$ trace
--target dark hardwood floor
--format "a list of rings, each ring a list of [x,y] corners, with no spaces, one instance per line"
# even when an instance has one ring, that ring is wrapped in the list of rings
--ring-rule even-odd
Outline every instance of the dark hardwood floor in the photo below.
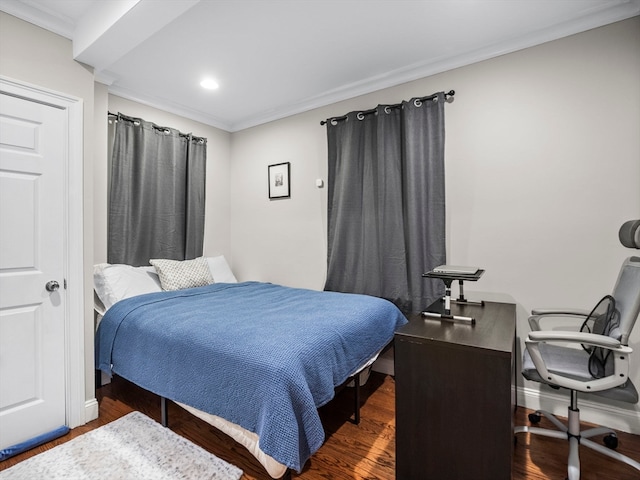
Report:
[[[323,446],[310,460],[301,474],[293,473],[292,478],[306,480],[333,479],[395,479],[395,385],[392,377],[374,373],[362,390],[361,424],[357,426],[349,422],[352,406],[352,394],[349,388],[340,392],[332,402],[320,410],[327,438]],[[113,383],[99,389],[97,395],[100,406],[100,418],[75,429],[65,436],[0,463],[0,471],[23,460],[118,418],[136,409],[159,421],[160,411],[159,398],[117,377]],[[170,403],[169,410],[170,428],[219,457],[236,465],[245,471],[243,480],[266,480],[270,478],[256,460],[241,446],[206,423],[189,414],[178,406]],[[512,480],[566,479],[566,462],[569,442],[521,433],[514,448]],[[581,452],[582,480],[639,480],[640,473],[624,464],[582,447]],[[640,436],[620,433],[618,451],[640,461]],[[528,424],[526,409],[518,408],[514,415],[514,425]],[[540,426],[549,426],[543,418]]]

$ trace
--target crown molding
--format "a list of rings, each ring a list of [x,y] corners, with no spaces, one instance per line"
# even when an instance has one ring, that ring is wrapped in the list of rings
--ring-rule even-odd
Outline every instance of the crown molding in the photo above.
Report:
[[[142,94],[139,92],[123,88],[116,85],[108,85],[108,93],[154,108],[214,127],[229,132],[233,132],[230,125],[220,118],[186,107],[182,105],[159,98]]]
[[[251,118],[231,124],[231,131],[235,132],[342,101],[427,77],[546,43],[599,27],[640,15],[640,0],[619,0],[615,6],[602,6],[594,10],[587,15],[523,36],[508,39],[504,41],[456,56],[445,56],[426,62],[419,63],[337,88],[283,107],[277,110],[255,115]]]
[[[73,19],[60,14],[40,4],[36,7],[24,2],[16,0],[0,0],[0,10],[35,25],[57,34],[66,38],[72,40],[75,29],[75,24]]]
[[[122,88],[117,85],[117,77],[105,69],[97,68],[95,72],[96,81],[108,85],[110,93],[156,108],[188,118],[230,132],[235,132],[346,100],[352,98],[413,81],[531,47],[640,15],[640,0],[615,0],[599,4],[578,17],[531,33],[525,36],[509,38],[504,41],[455,56],[442,57],[409,66],[323,92],[305,99],[262,112],[237,121],[226,121],[213,115],[160,98],[149,97],[143,92],[136,92]],[[27,0],[0,0],[0,9],[10,14],[72,40],[76,27],[72,19],[59,14],[41,4],[32,4]],[[189,0],[189,4],[195,4],[198,0]]]

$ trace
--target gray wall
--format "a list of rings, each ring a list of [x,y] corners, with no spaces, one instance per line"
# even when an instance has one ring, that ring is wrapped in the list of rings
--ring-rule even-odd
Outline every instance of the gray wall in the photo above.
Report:
[[[392,103],[442,90],[456,90],[455,100],[445,108],[446,126],[447,245],[449,263],[479,265],[487,270],[480,282],[465,285],[471,299],[511,301],[517,303],[519,337],[527,336],[527,314],[533,307],[554,306],[590,307],[611,290],[624,257],[640,253],[623,248],[616,236],[621,223],[640,216],[640,16],[618,23],[360,97],[233,134],[231,173],[231,232],[234,269],[241,280],[254,279],[319,289],[324,286],[326,262],[326,190],[315,187],[315,178],[327,179],[325,130],[318,121],[357,109],[369,109],[380,103]],[[267,164],[291,161],[291,200],[267,200]],[[566,416],[566,395],[546,392],[540,401],[538,384],[521,382],[520,403],[536,407],[539,403]],[[640,433],[640,405],[611,404],[618,427]],[[583,416],[597,422],[610,415],[596,404],[590,410],[583,408]],[[640,387],[640,354],[632,356],[633,382]],[[630,342],[640,353],[640,328],[636,328]]]

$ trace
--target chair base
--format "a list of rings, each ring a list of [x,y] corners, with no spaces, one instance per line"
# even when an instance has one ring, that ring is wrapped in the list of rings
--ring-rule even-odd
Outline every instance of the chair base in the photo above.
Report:
[[[571,405],[568,409],[568,426],[566,426],[551,413],[543,410],[538,410],[535,414],[544,416],[551,421],[558,430],[553,430],[536,427],[524,426],[515,427],[514,433],[529,433],[568,440],[570,444],[570,448],[567,468],[569,480],[579,480],[580,474],[579,445],[582,445],[614,459],[625,463],[640,471],[640,463],[620,453],[592,441],[588,438],[598,435],[605,434],[610,434],[615,436],[615,431],[606,427],[598,427],[589,429],[584,431],[580,431],[580,422],[579,409]]]

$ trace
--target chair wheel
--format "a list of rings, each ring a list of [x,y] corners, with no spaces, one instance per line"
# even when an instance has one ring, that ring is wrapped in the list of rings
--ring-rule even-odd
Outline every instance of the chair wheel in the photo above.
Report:
[[[530,413],[528,416],[528,418],[530,422],[535,424],[539,423],[541,419],[541,415],[537,413]]]
[[[603,441],[606,447],[610,449],[616,449],[618,446],[618,439],[616,435],[614,434],[609,434],[603,438]]]

